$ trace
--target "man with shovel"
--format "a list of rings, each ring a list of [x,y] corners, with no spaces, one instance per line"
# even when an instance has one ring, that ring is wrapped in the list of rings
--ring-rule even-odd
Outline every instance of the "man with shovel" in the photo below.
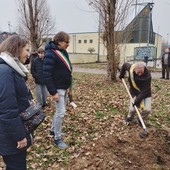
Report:
[[[123,79],[126,72],[130,73],[129,74],[129,78],[128,79],[130,87],[130,93],[129,93],[133,99],[133,100],[134,101],[130,100],[129,112],[127,118],[126,117],[125,122],[127,125],[131,124],[132,121],[135,115],[136,109],[135,111],[135,106],[141,109],[141,114],[142,120],[146,120],[151,111],[151,75],[149,71],[144,65],[142,62],[137,62],[139,63],[132,64],[128,63],[124,63],[121,69],[119,78],[123,80],[124,83],[124,79]],[[138,123],[141,127],[142,125],[140,119],[138,117]]]

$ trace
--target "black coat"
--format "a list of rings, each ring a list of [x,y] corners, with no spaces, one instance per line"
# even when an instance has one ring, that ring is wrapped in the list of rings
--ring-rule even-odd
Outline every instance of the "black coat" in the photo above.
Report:
[[[151,97],[151,75],[149,70],[145,67],[144,74],[141,76],[139,76],[134,73],[133,72],[134,76],[134,80],[137,86],[140,90],[140,92],[136,89],[133,87],[132,82],[129,75],[129,79],[130,88],[130,92],[132,96],[132,97],[136,96],[135,102],[135,106],[136,105],[138,106],[141,102],[144,99],[148,97]],[[124,63],[122,67],[120,72],[120,76],[118,77],[123,78],[124,76],[126,71],[128,71],[130,75],[130,73],[131,64],[127,63]]]
[[[17,144],[17,142],[25,138],[27,135],[20,117],[20,113],[29,107],[28,89],[27,88],[25,83],[25,79],[13,69],[9,66],[1,59],[0,60],[0,155],[8,155],[15,154],[20,151],[20,150],[16,148]]]
[[[170,53],[168,53],[168,65],[170,68]],[[163,67],[164,65],[164,58],[165,54],[163,54],[161,60]]]
[[[43,64],[44,60],[43,60],[38,57],[36,59],[32,60],[31,65],[31,73],[34,79],[35,79],[35,83],[37,84],[41,84],[41,85],[45,84],[44,80],[43,71]]]
[[[71,77],[71,72],[66,66],[62,60],[56,55],[53,50],[59,50],[56,45],[52,42],[49,42],[45,48],[45,57],[43,70],[45,83],[49,92],[51,95],[55,95],[57,93],[57,89],[67,89],[70,87],[71,83],[72,75]],[[60,50],[67,58],[69,62],[70,62],[68,54],[65,50]]]

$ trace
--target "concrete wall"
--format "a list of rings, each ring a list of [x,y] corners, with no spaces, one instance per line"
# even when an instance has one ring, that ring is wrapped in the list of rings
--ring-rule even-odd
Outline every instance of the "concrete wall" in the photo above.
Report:
[[[74,53],[76,54],[72,53],[69,53],[69,56],[71,63],[75,64],[82,63],[93,63],[97,61],[98,57],[98,55],[96,54],[86,54]],[[106,62],[106,56],[103,56],[103,55],[99,57],[100,62]]]

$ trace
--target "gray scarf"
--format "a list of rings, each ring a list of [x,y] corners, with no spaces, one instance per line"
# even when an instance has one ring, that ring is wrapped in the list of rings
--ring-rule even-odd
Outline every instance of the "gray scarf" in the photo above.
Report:
[[[0,54],[0,58],[1,58],[11,67],[18,72],[21,76],[26,77],[26,73],[27,75],[29,72],[27,68],[21,63],[17,57],[12,57],[11,54],[10,54],[7,52],[3,52]]]

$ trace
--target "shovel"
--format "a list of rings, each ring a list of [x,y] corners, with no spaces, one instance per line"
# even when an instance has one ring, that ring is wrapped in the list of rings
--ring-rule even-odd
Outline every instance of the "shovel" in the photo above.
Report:
[[[144,130],[145,131],[139,134],[140,138],[144,138],[148,136],[148,131],[143,120],[141,115],[137,107],[136,106],[135,104],[134,107],[137,113],[139,119],[141,123]],[[134,101],[132,97],[126,84],[124,79],[122,77],[122,81],[125,87],[132,102],[133,104],[134,102]]]

